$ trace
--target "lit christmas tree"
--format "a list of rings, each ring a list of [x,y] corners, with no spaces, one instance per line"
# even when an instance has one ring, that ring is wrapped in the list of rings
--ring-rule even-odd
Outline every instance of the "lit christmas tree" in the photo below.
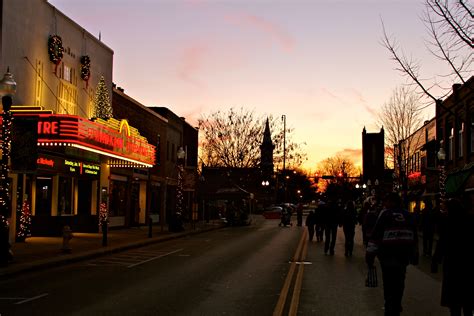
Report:
[[[30,230],[31,224],[31,217],[30,206],[27,200],[25,200],[22,205],[20,217],[19,222],[19,230],[17,234],[17,237],[19,241],[24,241],[27,237],[31,236],[31,232]]]
[[[96,118],[100,118],[105,120],[113,116],[112,107],[110,101],[107,87],[105,83],[105,79],[102,75],[96,88],[95,103],[95,108],[94,115]]]

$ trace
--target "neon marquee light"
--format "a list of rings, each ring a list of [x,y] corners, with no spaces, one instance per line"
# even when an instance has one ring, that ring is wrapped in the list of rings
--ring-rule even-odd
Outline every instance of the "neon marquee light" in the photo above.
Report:
[[[63,173],[68,173],[83,176],[93,176],[97,177],[100,172],[100,165],[95,163],[89,162],[80,161],[68,159],[52,156],[45,154],[41,154],[37,160],[38,166],[41,170],[58,172]]]
[[[77,116],[62,114],[40,114],[38,117],[38,145],[43,146],[72,146],[124,160],[149,167],[153,166],[155,162],[155,146],[149,144],[146,138],[141,136],[136,128],[130,127],[126,120],[119,121],[114,119],[91,121]],[[19,113],[14,115],[22,115]]]

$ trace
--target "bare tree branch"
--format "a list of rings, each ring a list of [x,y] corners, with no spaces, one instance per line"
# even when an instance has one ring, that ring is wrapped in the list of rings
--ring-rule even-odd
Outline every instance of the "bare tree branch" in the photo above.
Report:
[[[427,47],[429,51],[434,57],[447,63],[450,69],[449,73],[439,73],[433,78],[430,86],[426,85],[426,80],[422,79],[419,73],[420,68],[419,63],[407,58],[400,49],[395,40],[391,39],[387,34],[385,26],[382,20],[382,29],[383,33],[382,44],[389,52],[392,58],[398,65],[397,70],[401,72],[411,80],[422,92],[426,96],[435,102],[440,99],[445,97],[448,93],[435,97],[431,91],[435,87],[439,88],[443,91],[449,91],[453,83],[458,82],[465,83],[468,78],[472,76],[473,50],[474,45],[473,36],[474,24],[472,20],[472,7],[460,0],[450,2],[447,0],[425,0],[426,11],[422,19],[432,40]],[[436,77],[444,79],[442,85],[437,81]],[[446,83],[451,84],[446,87]]]
[[[245,168],[258,166],[261,154],[260,148],[263,138],[266,117],[263,116],[259,117],[252,111],[241,108],[238,110],[231,108],[225,112],[219,111],[203,116],[199,119],[199,124],[201,140],[200,147],[200,158],[207,166],[220,167],[218,166]],[[274,163],[277,168],[282,161],[283,151],[283,136],[286,136],[286,154],[288,167],[298,167],[307,156],[301,150],[302,145],[292,141],[292,129],[287,128],[285,135],[280,121],[270,116],[268,117],[272,134],[272,140],[275,145],[274,156]]]
[[[378,114],[378,125],[384,128],[386,141],[384,141],[392,147],[402,140],[406,140],[407,147],[405,152],[403,158],[408,158],[419,145],[418,141],[409,137],[411,135],[422,126],[423,122],[419,109],[421,105],[419,98],[415,93],[405,86],[395,88],[388,102],[385,103]],[[387,158],[386,164],[390,161],[397,161],[393,150],[385,152],[389,155]]]

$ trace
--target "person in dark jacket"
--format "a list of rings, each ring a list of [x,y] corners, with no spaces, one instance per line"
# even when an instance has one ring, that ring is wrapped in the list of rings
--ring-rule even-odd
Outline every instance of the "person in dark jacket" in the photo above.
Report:
[[[406,270],[408,263],[418,264],[418,254],[417,245],[418,245],[416,224],[411,214],[401,207],[401,200],[397,193],[388,193],[384,200],[384,208],[380,213],[369,239],[366,251],[366,261],[369,267],[374,267],[374,261],[376,256],[379,260],[382,272],[383,286],[385,305],[385,316],[400,315],[402,308],[401,304],[405,285]]]
[[[366,209],[365,214],[362,225],[363,238],[363,242],[366,247],[371,233],[378,217],[379,216],[380,208],[379,204],[375,197],[369,197],[364,203],[364,208]]]
[[[354,202],[350,199],[346,204],[343,214],[342,222],[344,235],[345,235],[345,256],[352,256],[353,249],[354,245],[355,227],[357,223],[357,213]]]
[[[435,216],[435,210],[430,199],[426,199],[425,202],[425,207],[421,214],[421,223],[423,238],[423,256],[432,256],[433,242],[436,223]]]
[[[330,200],[324,209],[325,210],[324,214],[325,224],[325,245],[324,250],[325,254],[328,254],[328,250],[330,255],[334,255],[335,251],[335,246],[337,235],[338,226],[340,222],[340,211],[338,206],[336,202],[332,200]]]
[[[474,220],[472,214],[469,214],[466,209],[458,199],[452,199],[446,202],[447,215],[443,220],[440,228],[439,237],[432,260],[432,272],[437,272],[438,263],[443,263],[443,275],[441,295],[441,305],[449,308],[452,316],[460,316],[462,310],[465,316],[473,314],[474,301]]]
[[[318,242],[323,241],[324,231],[325,222],[324,219],[326,203],[322,200],[320,200],[316,209],[315,210],[315,228],[316,238]]]
[[[297,206],[296,215],[297,213],[297,226],[302,226],[303,218],[303,207],[302,203],[299,203]]]
[[[310,242],[313,240],[315,231],[315,214],[314,210],[311,210],[306,218],[305,224],[307,227],[309,236],[309,240]]]

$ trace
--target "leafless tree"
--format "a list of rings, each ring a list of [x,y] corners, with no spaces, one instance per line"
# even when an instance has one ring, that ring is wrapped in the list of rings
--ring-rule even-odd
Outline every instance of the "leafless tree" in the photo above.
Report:
[[[424,139],[417,139],[421,137],[409,137],[422,126],[423,122],[422,114],[420,108],[422,107],[419,96],[407,86],[400,86],[395,88],[388,102],[383,105],[378,113],[377,124],[384,128],[385,134],[385,142],[390,149],[386,149],[386,164],[388,168],[393,168],[398,159],[402,159],[402,161],[406,161],[421,144]],[[394,152],[394,145],[398,145],[404,139],[404,145],[401,151],[399,151],[400,155]]]
[[[199,125],[201,141],[200,142],[200,159],[207,166],[220,167],[257,167],[260,161],[261,154],[260,147],[262,143],[266,119],[268,118],[272,136],[272,140],[275,145],[274,154],[274,164],[277,168],[283,162],[283,139],[286,138],[286,159],[288,168],[291,166],[298,167],[305,158],[305,154],[301,150],[301,145],[292,141],[292,129],[288,127],[284,133],[281,120],[270,116],[257,116],[255,112],[242,108],[239,109],[231,108],[225,112],[219,110],[203,116],[199,119]]]
[[[450,89],[453,83],[464,83],[472,76],[473,70],[472,64],[473,60],[474,37],[473,8],[471,3],[460,0],[425,0],[425,10],[422,20],[426,27],[429,38],[426,42],[426,47],[435,59],[446,62],[449,67],[447,73],[438,73],[432,78],[426,78],[422,76],[420,62],[406,55],[396,40],[387,34],[383,20],[382,22],[383,34],[382,43],[389,51],[392,59],[398,64],[397,70],[405,75],[422,91],[424,95],[435,101],[443,98],[450,93]]]
[[[329,157],[318,163],[316,172],[318,180],[318,191],[325,191],[328,184],[333,183],[339,181],[336,179],[343,177],[356,177],[361,174],[361,170],[356,167],[354,163],[350,158],[341,155],[337,155],[332,157]],[[323,176],[333,176],[334,179],[325,180],[321,178]]]

